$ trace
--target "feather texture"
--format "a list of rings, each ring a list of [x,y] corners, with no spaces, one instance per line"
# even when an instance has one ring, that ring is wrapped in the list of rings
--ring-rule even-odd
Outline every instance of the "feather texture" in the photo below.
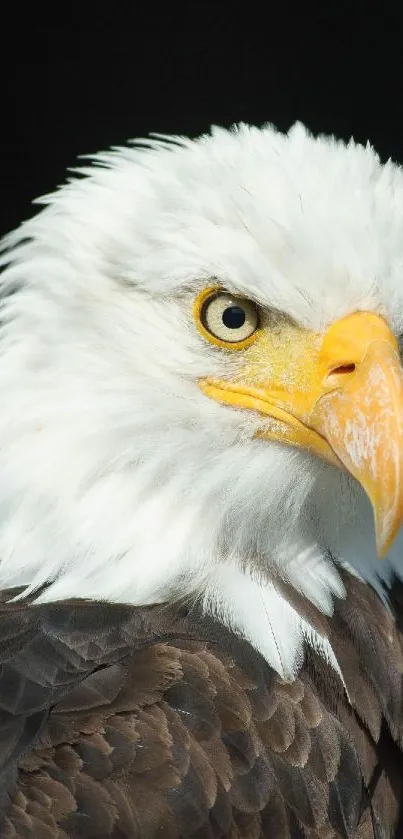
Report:
[[[367,585],[346,573],[342,576],[349,597],[339,602],[327,627],[334,646],[338,648],[348,694],[334,669],[307,644],[304,663],[295,682],[284,681],[251,646],[200,612],[163,606],[133,607],[82,601],[37,605],[3,602],[0,609],[1,662],[0,697],[0,767],[3,793],[1,803],[3,839],[158,839],[236,839],[396,839],[403,795],[402,640],[399,624]],[[392,593],[398,607],[402,586],[396,581]]]

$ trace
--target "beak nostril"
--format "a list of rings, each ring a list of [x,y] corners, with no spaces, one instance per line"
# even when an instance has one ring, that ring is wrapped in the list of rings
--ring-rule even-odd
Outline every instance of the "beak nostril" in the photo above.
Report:
[[[344,376],[349,373],[354,373],[355,368],[355,364],[351,363],[352,364],[341,364],[337,367],[333,367],[328,373],[328,378],[331,376]]]
[[[346,364],[338,366],[334,368],[329,371],[329,375],[340,375],[349,374],[354,372],[356,367],[355,363],[348,363],[350,364]]]

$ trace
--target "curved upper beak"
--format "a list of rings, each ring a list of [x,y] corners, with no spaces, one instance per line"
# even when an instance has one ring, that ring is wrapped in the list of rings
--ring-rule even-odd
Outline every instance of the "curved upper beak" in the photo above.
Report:
[[[345,467],[364,488],[371,502],[374,512],[377,549],[380,556],[386,553],[393,541],[403,521],[403,372],[395,339],[383,320],[372,315],[356,314],[333,325],[325,337],[320,355],[329,369],[324,381],[324,391],[313,405],[309,420],[311,427],[324,437]],[[344,353],[334,353],[342,348]]]
[[[291,338],[289,326],[287,339],[270,346],[271,372],[263,360],[269,335],[259,337],[249,352],[254,353],[252,363],[246,363],[242,380],[234,382],[206,379],[199,384],[210,397],[235,406],[252,409],[277,420],[277,427],[265,428],[257,435],[306,448],[349,472],[362,486],[370,499],[374,512],[377,549],[380,556],[385,554],[393,541],[403,521],[403,371],[396,340],[383,318],[370,313],[359,312],[335,322],[323,336],[294,328]]]

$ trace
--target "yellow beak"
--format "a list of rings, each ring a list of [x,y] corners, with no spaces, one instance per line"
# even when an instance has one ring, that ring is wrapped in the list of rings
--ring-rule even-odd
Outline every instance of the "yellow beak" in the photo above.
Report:
[[[356,313],[334,323],[324,336],[288,326],[283,333],[270,334],[270,330],[263,330],[253,346],[245,353],[245,365],[236,381],[205,379],[199,383],[209,397],[234,406],[251,409],[275,420],[256,435],[306,448],[341,468],[348,470],[366,491],[374,510],[377,549],[380,556],[385,554],[393,541],[403,521],[403,373],[397,343],[385,321],[379,316],[368,313]]]

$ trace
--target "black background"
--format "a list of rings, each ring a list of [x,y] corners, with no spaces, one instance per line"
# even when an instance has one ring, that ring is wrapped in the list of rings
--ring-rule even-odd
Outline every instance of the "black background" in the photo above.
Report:
[[[78,157],[153,131],[194,135],[208,130],[212,123],[228,126],[239,120],[259,124],[269,121],[286,130],[298,118],[312,130],[372,142],[384,159],[391,156],[403,163],[403,14],[396,3],[313,2],[248,4],[231,7],[225,3],[188,3],[186,7],[165,3],[162,12],[156,1],[152,6],[117,2],[104,5],[60,3],[52,17],[51,6],[31,5],[29,10],[9,6],[2,23],[1,44],[1,207],[0,232],[5,232],[33,213],[32,199],[53,189],[64,180],[67,167],[74,165]]]

